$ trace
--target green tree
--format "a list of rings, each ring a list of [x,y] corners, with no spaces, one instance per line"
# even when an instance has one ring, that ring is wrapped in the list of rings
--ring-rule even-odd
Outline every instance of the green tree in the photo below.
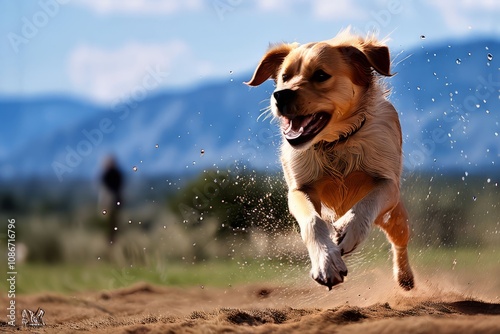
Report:
[[[230,233],[245,233],[250,227],[257,227],[266,230],[278,231],[291,228],[293,221],[287,210],[287,192],[285,183],[280,174],[267,174],[256,172],[244,172],[236,174],[214,170],[210,170],[203,173],[193,180],[189,182],[168,202],[169,208],[179,216],[187,226],[192,227],[202,224],[206,218],[215,218],[220,222],[219,235]]]

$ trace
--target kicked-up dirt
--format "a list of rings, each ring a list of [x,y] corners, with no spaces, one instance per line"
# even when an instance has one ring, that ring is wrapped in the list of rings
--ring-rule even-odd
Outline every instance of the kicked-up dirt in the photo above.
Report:
[[[289,286],[272,284],[253,284],[222,288],[204,287],[176,288],[155,286],[144,283],[136,284],[127,288],[108,291],[63,295],[50,293],[20,296],[16,300],[18,310],[16,327],[12,327],[2,320],[0,331],[8,333],[127,333],[131,334],[162,333],[391,333],[500,333],[500,305],[498,301],[498,292],[486,291],[492,297],[479,293],[480,298],[454,288],[446,290],[443,286],[450,285],[445,277],[439,277],[437,284],[417,278],[417,286],[412,292],[405,292],[399,289],[386,273],[366,272],[330,291],[307,280]],[[37,306],[43,308],[45,327],[22,327],[20,309],[25,308],[36,310]],[[2,295],[2,306],[8,300]]]

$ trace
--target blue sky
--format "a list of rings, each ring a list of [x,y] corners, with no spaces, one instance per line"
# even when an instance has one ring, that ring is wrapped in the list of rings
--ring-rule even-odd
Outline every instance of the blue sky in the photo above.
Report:
[[[351,25],[357,33],[365,34],[374,30],[382,37],[390,35],[389,45],[394,52],[433,43],[483,36],[500,36],[500,0],[465,0],[461,1],[441,0],[378,0],[372,1],[324,0],[47,0],[0,0],[0,96],[36,96],[50,94],[66,94],[100,103],[111,103],[149,81],[151,89],[181,89],[215,79],[230,79],[252,71],[270,43],[283,41],[300,43],[331,38],[341,29]],[[152,73],[156,73],[156,81],[151,81]]]

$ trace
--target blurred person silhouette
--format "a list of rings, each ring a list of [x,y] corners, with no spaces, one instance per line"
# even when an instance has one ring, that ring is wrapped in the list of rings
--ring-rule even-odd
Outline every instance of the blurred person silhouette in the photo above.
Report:
[[[106,229],[110,245],[112,245],[116,240],[118,228],[118,218],[121,205],[123,205],[122,199],[123,175],[117,164],[116,159],[112,156],[107,156],[104,161],[102,173],[100,177],[101,190],[99,196],[99,205],[100,213],[104,215],[107,224]]]

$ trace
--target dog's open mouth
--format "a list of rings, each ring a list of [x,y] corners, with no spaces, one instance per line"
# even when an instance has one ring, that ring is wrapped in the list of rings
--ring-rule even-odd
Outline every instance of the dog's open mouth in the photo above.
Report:
[[[297,116],[290,118],[283,116],[281,118],[281,128],[286,139],[293,146],[297,146],[305,143],[313,139],[317,134],[323,130],[330,120],[331,116],[328,112],[319,112],[314,114],[303,116]]]

